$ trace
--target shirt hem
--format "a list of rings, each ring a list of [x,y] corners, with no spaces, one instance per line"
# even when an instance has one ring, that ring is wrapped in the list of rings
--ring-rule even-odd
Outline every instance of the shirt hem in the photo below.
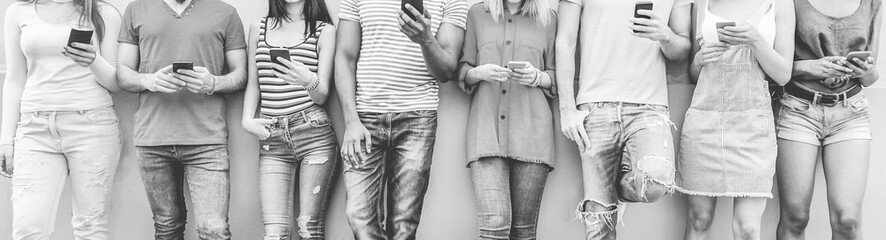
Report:
[[[164,141],[135,141],[134,145],[138,147],[148,147],[159,146],[182,145],[209,145],[228,144],[227,139],[219,139],[215,140],[186,140]]]

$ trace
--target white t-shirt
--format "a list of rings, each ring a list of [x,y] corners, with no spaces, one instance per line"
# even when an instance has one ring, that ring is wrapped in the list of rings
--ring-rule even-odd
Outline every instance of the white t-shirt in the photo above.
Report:
[[[576,104],[596,102],[622,102],[664,105],[668,105],[665,58],[659,42],[633,36],[629,20],[634,18],[635,1],[625,0],[562,0],[582,6],[579,40],[581,64],[579,68],[580,80]],[[653,0],[653,10],[665,23],[669,22],[671,10],[691,4],[692,0]]]

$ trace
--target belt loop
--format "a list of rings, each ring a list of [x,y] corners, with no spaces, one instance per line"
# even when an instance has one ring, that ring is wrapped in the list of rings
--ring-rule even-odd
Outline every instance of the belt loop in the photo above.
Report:
[[[845,91],[840,94],[841,96],[842,94],[843,107],[848,107],[848,92],[850,91]]]
[[[310,121],[307,116],[306,112],[308,111],[306,110],[304,110],[299,112],[301,115],[304,122],[307,123]]]
[[[813,105],[817,104],[821,97],[821,94],[817,92],[815,92],[812,101],[810,103],[810,107],[815,106]]]

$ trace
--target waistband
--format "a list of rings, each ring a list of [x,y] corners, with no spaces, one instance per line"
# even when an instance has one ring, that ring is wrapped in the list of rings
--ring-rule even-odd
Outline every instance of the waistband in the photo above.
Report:
[[[653,109],[664,110],[668,110],[668,105],[654,104],[639,103],[621,102],[590,102],[588,103],[583,103],[578,105],[577,108],[580,110],[588,110],[595,107],[613,106],[618,107],[646,108]]]
[[[310,116],[314,113],[319,112],[326,115],[325,109],[317,105],[313,105],[303,110],[301,110],[291,114],[279,116],[275,116],[261,115],[260,117],[264,119],[268,119],[273,121],[270,127],[284,127],[290,124],[301,124],[310,122],[311,120]]]
[[[116,113],[113,107],[104,107],[102,108],[91,109],[83,110],[78,110],[56,111],[39,111],[21,112],[22,115],[32,115],[36,117],[43,116],[50,116],[69,115],[73,114],[84,115],[89,112],[102,111],[109,111],[116,114]]]
[[[839,93],[828,93],[816,91],[796,83],[792,83],[785,85],[784,89],[785,93],[795,97],[809,101],[813,104],[828,105],[834,105],[846,100],[860,93],[863,88],[861,84],[857,84],[849,89]]]

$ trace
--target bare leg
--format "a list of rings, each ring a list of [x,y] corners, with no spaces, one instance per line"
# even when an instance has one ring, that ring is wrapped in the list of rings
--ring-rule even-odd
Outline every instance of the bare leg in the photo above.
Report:
[[[733,217],[733,234],[735,240],[760,240],[760,231],[763,213],[764,213],[767,201],[767,198],[734,198]]]
[[[688,196],[687,199],[689,206],[689,211],[684,239],[687,240],[704,240],[708,238],[708,234],[714,217],[717,200],[717,198],[700,196]]]
[[[815,173],[818,151],[818,146],[784,139],[778,140],[777,178],[779,192],[780,210],[780,219],[777,229],[777,239],[782,240],[800,240],[805,239],[805,229],[809,220],[809,210],[813,193]]]
[[[862,239],[861,219],[862,203],[866,188],[870,156],[870,140],[851,140],[834,143],[824,147],[823,155],[823,167],[827,181],[828,199],[832,232],[832,239],[836,240],[843,239]]]

